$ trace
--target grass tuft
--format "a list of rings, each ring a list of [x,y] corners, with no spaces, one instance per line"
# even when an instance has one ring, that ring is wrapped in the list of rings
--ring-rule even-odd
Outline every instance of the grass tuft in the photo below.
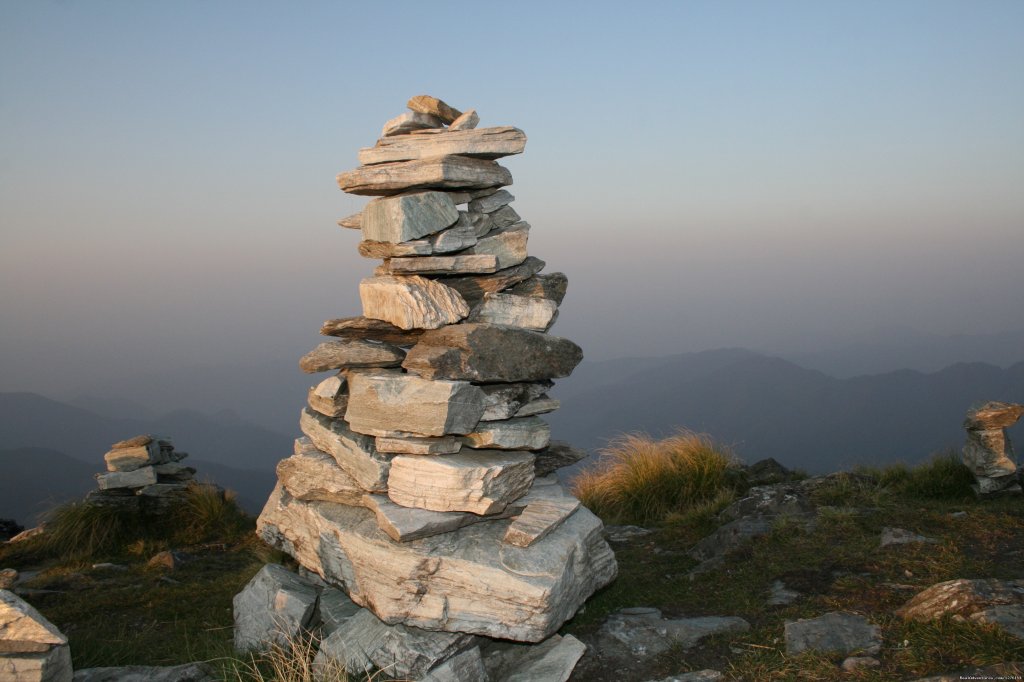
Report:
[[[681,515],[720,498],[723,490],[731,489],[739,483],[740,475],[735,458],[705,435],[684,431],[663,440],[655,440],[644,434],[625,435],[614,441],[603,451],[596,466],[580,473],[572,483],[573,493],[590,509],[608,523],[652,524],[664,521],[669,514]]]

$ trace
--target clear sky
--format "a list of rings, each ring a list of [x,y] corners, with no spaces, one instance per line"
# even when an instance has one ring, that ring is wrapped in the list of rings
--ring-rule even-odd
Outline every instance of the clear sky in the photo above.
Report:
[[[2,0],[0,15],[0,391],[79,386],[105,375],[194,363],[293,362],[314,343],[322,319],[359,314],[356,284],[375,264],[356,255],[357,235],[333,224],[365,201],[341,194],[333,181],[413,94],[433,94],[462,109],[477,108],[483,125],[517,125],[530,136],[526,154],[505,161],[515,176],[516,209],[532,224],[530,251],[570,276],[570,290],[555,332],[578,341],[591,359],[670,353],[725,346],[778,347],[824,333],[838,339],[897,324],[940,334],[1024,327],[1024,1],[688,2],[195,2]]]

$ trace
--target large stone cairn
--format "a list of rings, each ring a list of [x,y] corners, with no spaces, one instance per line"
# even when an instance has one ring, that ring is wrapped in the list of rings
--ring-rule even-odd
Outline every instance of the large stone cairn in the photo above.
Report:
[[[974,488],[979,496],[1010,494],[1020,495],[1022,491],[1021,478],[1006,429],[1014,425],[1024,414],[1024,405],[998,402],[988,402],[980,407],[969,411],[963,427],[967,430],[967,441],[962,452],[962,460],[973,472],[977,481]]]
[[[278,483],[258,520],[258,534],[325,582],[311,587],[323,596],[340,587],[363,610],[322,642],[320,660],[329,655],[359,675],[371,664],[389,675],[430,679],[503,680],[513,668],[543,670],[536,679],[565,680],[584,648],[575,638],[554,635],[590,595],[616,577],[616,562],[602,535],[602,522],[560,486],[553,472],[583,456],[565,443],[551,443],[549,426],[538,416],[559,407],[547,394],[554,378],[568,376],[583,357],[579,346],[548,334],[568,284],[562,273],[540,274],[546,263],[526,253],[529,226],[511,206],[511,173],[493,159],[523,152],[527,136],[514,127],[477,128],[476,111],[460,113],[434,97],[420,96],[409,101],[410,111],[387,122],[377,145],[359,151],[360,167],[336,177],[342,191],[374,197],[361,212],[338,223],[361,231],[360,254],[384,261],[359,287],[363,316],[326,321],[320,333],[333,338],[300,359],[304,372],[333,372],[309,391],[293,456],[278,463]],[[279,580],[269,587],[253,584],[250,597],[236,597],[236,623],[253,621],[243,603],[309,603],[296,597],[304,591]],[[285,621],[313,623],[316,614],[303,610]],[[542,645],[496,644],[495,639]]]
[[[195,469],[180,463],[189,454],[176,451],[170,439],[148,435],[142,435],[114,443],[104,457],[108,471],[96,475],[98,488],[87,495],[86,502],[92,505],[117,507],[125,510],[160,511],[182,497],[195,473]]]

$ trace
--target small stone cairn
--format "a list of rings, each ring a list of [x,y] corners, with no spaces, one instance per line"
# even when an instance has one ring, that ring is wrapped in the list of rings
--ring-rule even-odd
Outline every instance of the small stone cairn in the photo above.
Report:
[[[108,471],[96,475],[98,489],[90,492],[85,499],[88,504],[140,511],[160,511],[181,497],[195,474],[195,469],[181,464],[187,453],[176,452],[170,439],[148,435],[141,435],[133,438],[114,443],[104,457]]]
[[[962,452],[962,460],[973,472],[977,482],[973,487],[978,496],[1018,495],[1022,493],[1021,476],[1014,458],[1014,451],[1006,431],[1024,415],[1024,405],[992,401],[969,411],[963,427],[967,430],[967,441]]]
[[[333,373],[310,390],[293,456],[278,463],[278,483],[258,520],[257,533],[269,544],[291,555],[303,569],[294,580],[265,569],[235,600],[236,644],[252,649],[260,608],[278,622],[306,628],[324,622],[318,666],[332,659],[357,675],[375,667],[387,679],[502,681],[515,672],[525,679],[566,680],[585,648],[576,638],[554,634],[591,595],[616,577],[615,557],[602,536],[602,522],[561,487],[552,472],[584,456],[566,443],[550,442],[550,427],[538,416],[559,407],[547,394],[554,378],[569,376],[583,355],[572,341],[548,335],[568,283],[562,273],[540,274],[546,263],[526,253],[530,227],[511,206],[511,173],[493,159],[524,151],[526,134],[514,127],[478,128],[476,111],[462,113],[431,96],[411,98],[408,112],[387,122],[376,145],[359,151],[360,167],[336,177],[342,191],[374,197],[359,214],[338,221],[341,226],[361,230],[360,254],[384,261],[359,287],[363,316],[326,321],[320,333],[334,337],[300,359],[303,371]],[[339,587],[354,601],[351,614],[338,606]]]

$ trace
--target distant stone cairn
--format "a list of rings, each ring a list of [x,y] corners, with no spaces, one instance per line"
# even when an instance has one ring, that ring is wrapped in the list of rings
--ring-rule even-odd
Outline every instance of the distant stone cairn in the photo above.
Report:
[[[1020,475],[1012,447],[1006,429],[1016,423],[1024,413],[1024,404],[989,402],[978,408],[970,410],[964,423],[967,434],[967,441],[962,452],[962,460],[972,471],[976,478],[975,492],[982,496],[1002,494],[1022,494]]]
[[[147,435],[142,435],[114,443],[104,457],[108,471],[96,475],[98,488],[87,495],[86,502],[94,505],[111,506],[126,510],[159,511],[164,509],[175,500],[180,499],[193,479],[196,470],[180,462],[187,457],[187,453],[176,451],[169,438]]]

